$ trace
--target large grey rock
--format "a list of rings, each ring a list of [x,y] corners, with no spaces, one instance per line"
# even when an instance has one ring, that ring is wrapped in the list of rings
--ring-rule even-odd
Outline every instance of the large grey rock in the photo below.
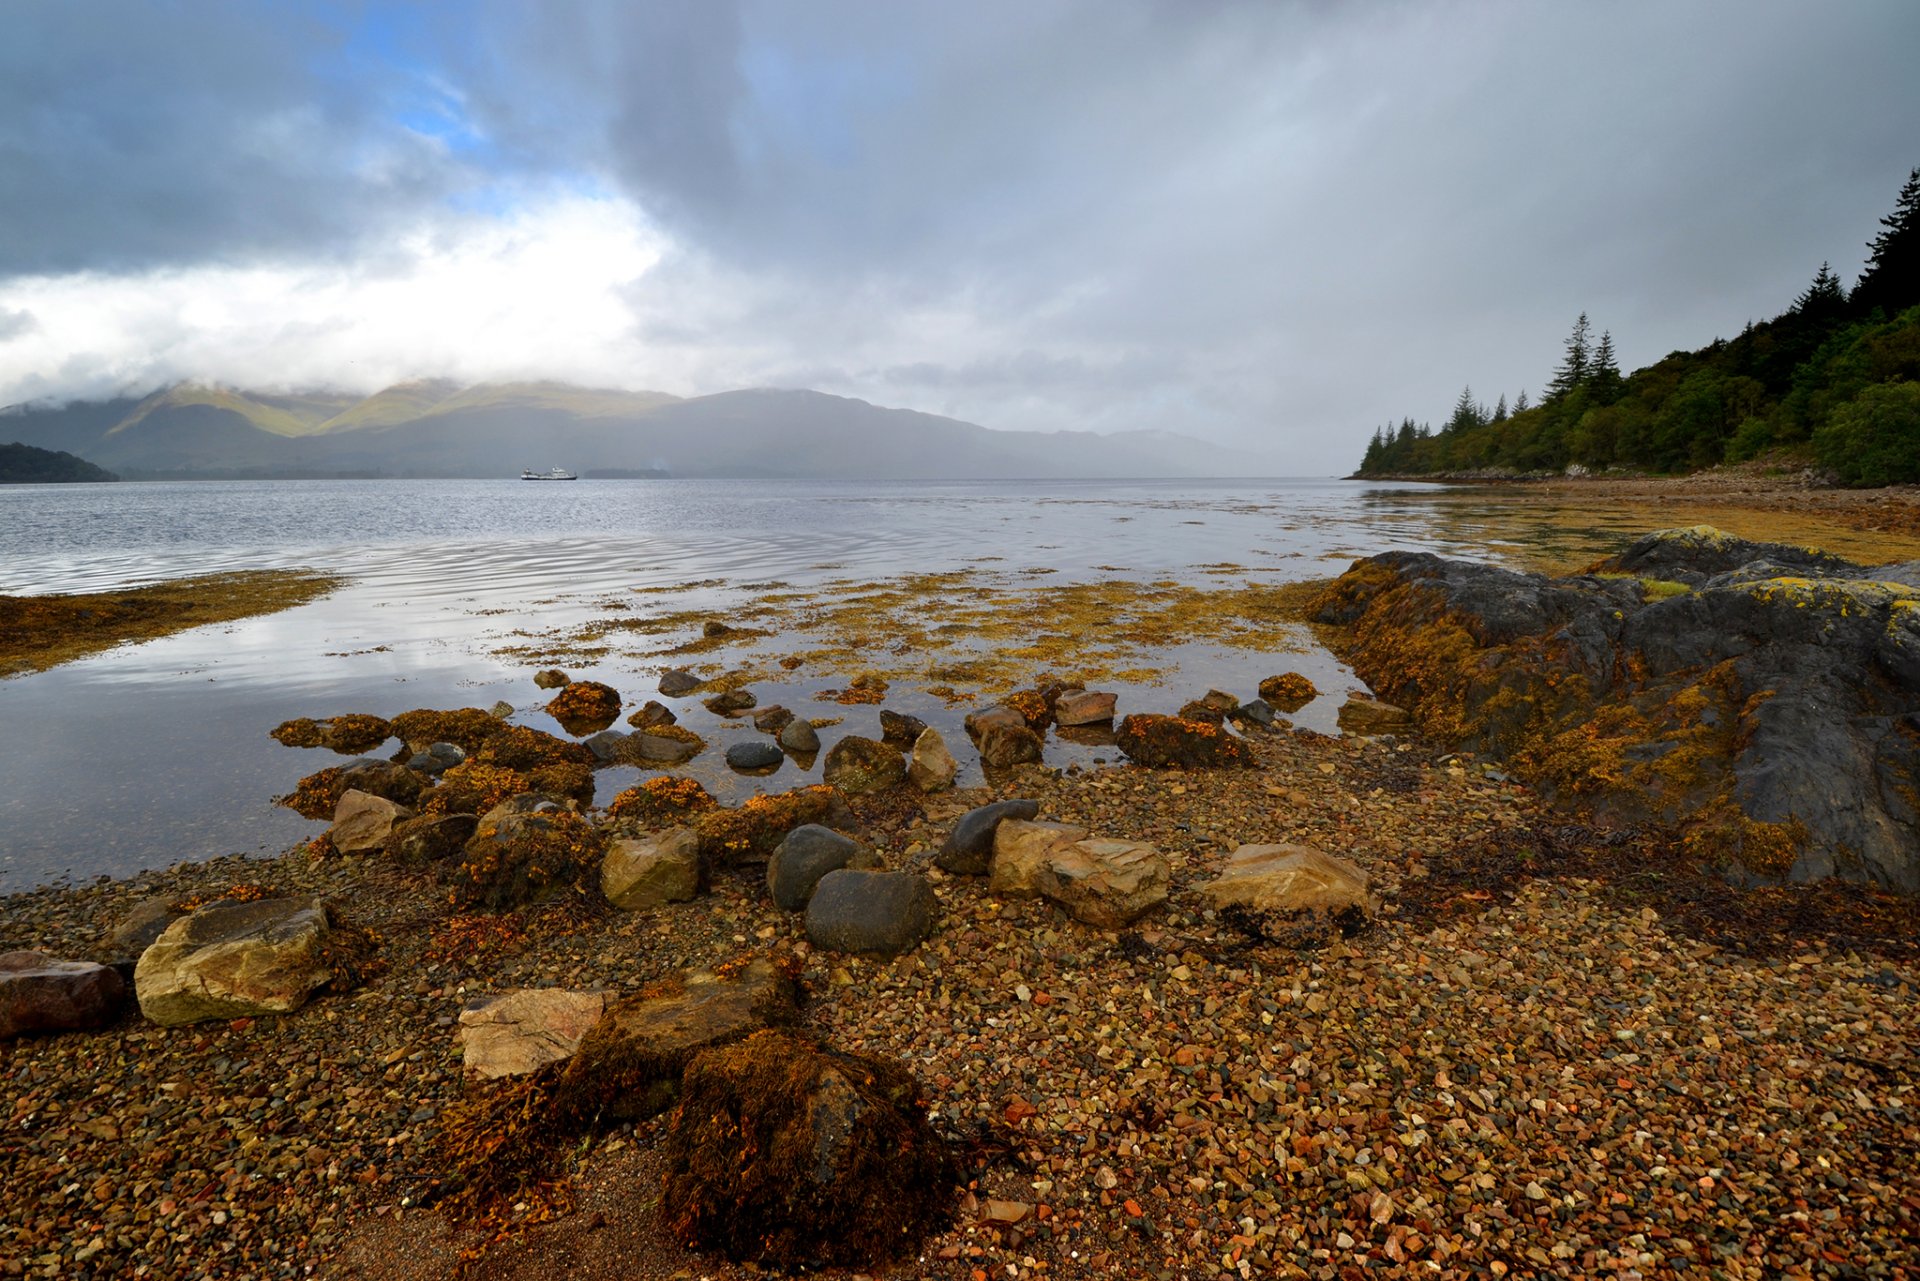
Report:
[[[963,875],[982,875],[987,873],[993,857],[995,834],[998,824],[1007,819],[1027,820],[1035,818],[1040,810],[1036,801],[1024,799],[1014,799],[989,804],[970,811],[960,818],[935,858],[936,864],[945,871]]]
[[[106,955],[116,961],[135,961],[173,922],[186,914],[171,895],[148,897],[135,905],[116,925],[106,940]]]
[[[820,751],[821,742],[816,729],[807,719],[799,718],[789,722],[779,730],[777,740],[782,749],[797,755],[806,755]]]
[[[1240,907],[1260,913],[1318,912],[1334,918],[1354,911],[1369,916],[1377,910],[1377,899],[1369,892],[1367,875],[1356,865],[1310,846],[1283,843],[1242,845],[1230,855],[1217,878],[1196,887],[1202,899],[1213,908]]]
[[[932,932],[937,902],[930,882],[914,873],[842,869],[821,877],[807,906],[806,923],[807,937],[814,946],[831,951],[894,956],[914,948]]]
[[[983,765],[989,768],[1004,769],[1023,764],[1039,763],[1043,758],[1043,743],[1039,736],[1025,725],[992,724],[984,728],[979,737],[978,748]]]
[[[95,1029],[113,1021],[126,1001],[126,987],[121,975],[111,967],[88,962],[60,960],[36,951],[0,952],[0,1041],[24,1034]]]
[[[412,811],[388,799],[350,788],[343,793],[336,805],[332,824],[326,835],[335,849],[344,854],[363,854],[384,847],[397,824],[414,816]]]
[[[323,958],[330,925],[326,911],[317,898],[297,897],[244,902],[227,900],[210,903],[174,923],[142,954],[135,971],[135,991],[145,1017],[166,1027],[206,1020],[288,1012],[299,1008],[313,991],[333,977]]]
[[[778,766],[786,759],[779,747],[772,743],[761,741],[749,741],[732,744],[727,749],[725,755],[727,765],[737,771],[753,771],[770,769]]]
[[[820,879],[830,872],[844,868],[868,869],[880,866],[878,857],[862,844],[830,828],[817,824],[804,824],[789,832],[769,860],[767,879],[769,892],[777,906],[787,911],[801,911],[806,907]]]
[[[555,1086],[554,1101],[560,1116],[576,1121],[643,1119],[666,1109],[676,1100],[684,1068],[699,1051],[736,1041],[764,1028],[798,1021],[797,988],[789,972],[763,956],[719,972],[688,971],[652,985],[642,993],[610,1004],[598,1022],[584,1035]]]
[[[906,765],[901,753],[888,744],[858,736],[849,735],[841,739],[828,751],[823,768],[823,780],[849,795],[873,792],[897,786],[906,779]]]
[[[628,736],[626,749],[631,759],[650,765],[671,766],[681,764],[699,754],[703,747],[699,743],[644,731],[640,731]]]
[[[487,1079],[526,1074],[572,1056],[583,1036],[600,1020],[609,996],[603,992],[583,992],[549,988],[518,990],[470,1002],[460,1013],[458,1037],[465,1069]]]
[[[698,836],[691,828],[679,827],[634,839],[612,841],[603,859],[601,872],[603,893],[610,903],[624,910],[646,910],[693,898],[698,891],[700,873]]]
[[[699,678],[682,669],[673,669],[662,673],[659,679],[657,688],[659,693],[666,697],[681,697],[690,693],[699,688],[702,682]]]
[[[1171,869],[1163,854],[1149,844],[1111,839],[1086,839],[1055,848],[1040,867],[1037,878],[1041,892],[1082,922],[1102,929],[1119,930],[1168,899]]]
[[[912,752],[908,765],[908,780],[921,791],[930,794],[951,789],[958,772],[958,763],[947,748],[944,740],[937,730],[927,727],[914,740]]]

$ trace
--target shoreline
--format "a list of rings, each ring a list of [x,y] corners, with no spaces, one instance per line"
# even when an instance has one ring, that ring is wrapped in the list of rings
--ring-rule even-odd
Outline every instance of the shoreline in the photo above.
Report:
[[[236,881],[325,895],[384,940],[365,986],[320,996],[291,1015],[162,1029],[129,1014],[105,1031],[18,1040],[5,1048],[14,1184],[37,1189],[9,1206],[0,1251],[30,1274],[196,1276],[443,1277],[473,1242],[418,1205],[452,1169],[436,1142],[442,1111],[464,1093],[453,1021],[471,996],[529,984],[633,990],[670,972],[764,950],[795,958],[810,995],[807,1021],[842,1047],[906,1060],[950,1124],[988,1124],[1012,1155],[975,1172],[972,1195],[1038,1207],[1019,1227],[966,1217],[888,1277],[1219,1275],[1223,1257],[1269,1275],[1305,1275],[1368,1251],[1461,1276],[1503,1260],[1525,1272],[1568,1245],[1643,1266],[1714,1253],[1726,1229],[1702,1214],[1723,1184],[1743,1192],[1734,1214],[1775,1261],[1832,1248],[1896,1265],[1918,1261],[1896,1225],[1910,1123],[1861,1110],[1855,1091],[1897,1094],[1914,1080],[1909,1028],[1920,972],[1909,941],[1774,932],[1831,894],[1857,906],[1874,897],[1857,889],[1767,891],[1746,914],[1725,911],[1743,892],[1635,882],[1613,838],[1578,825],[1481,763],[1421,743],[1254,732],[1255,770],[1029,769],[1002,791],[852,799],[855,816],[889,867],[922,870],[959,812],[1000,793],[1036,798],[1044,815],[1155,843],[1174,865],[1173,902],[1122,936],[1079,925],[1043,900],[997,899],[972,877],[936,880],[943,925],[919,950],[887,962],[815,952],[751,867],[719,874],[709,895],[651,912],[621,913],[580,894],[474,926],[425,875],[369,860],[233,859],[7,897],[8,941],[87,955],[138,896],[217,893]],[[482,1276],[756,1276],[661,1235],[644,1191],[662,1122],[610,1130],[570,1160],[569,1185],[584,1209],[548,1224],[516,1223],[481,1257]],[[1260,943],[1205,912],[1192,891],[1236,842],[1302,840],[1360,862],[1390,907],[1369,930],[1315,951]],[[1815,1125],[1783,1138],[1764,1082],[1783,1080],[1805,1096],[1794,1115],[1833,1111],[1894,1146],[1863,1148],[1850,1131]],[[1539,878],[1513,851],[1542,849],[1579,876]],[[1835,1221],[1789,1214],[1800,1203],[1845,1209]],[[1587,1135],[1576,1160],[1559,1137],[1569,1124]],[[1717,1138],[1702,1145],[1699,1107],[1711,1107]]]

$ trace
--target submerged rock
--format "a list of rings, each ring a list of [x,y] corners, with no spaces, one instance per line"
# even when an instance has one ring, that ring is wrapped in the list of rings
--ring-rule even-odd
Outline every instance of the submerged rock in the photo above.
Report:
[[[661,674],[656,690],[663,696],[671,698],[684,696],[698,689],[703,682],[698,677],[683,669],[671,669]]]
[[[873,792],[897,786],[906,779],[906,764],[900,752],[888,744],[858,736],[849,735],[841,739],[828,751],[823,768],[823,780],[849,795]]]
[[[1801,548],[1749,542],[1700,526],[1650,535],[1583,575],[1553,578],[1424,554],[1392,553],[1359,561],[1312,604],[1315,620],[1350,628],[1344,656],[1372,689],[1409,708],[1422,731],[1447,744],[1502,758],[1550,798],[1581,801],[1608,817],[1675,823],[1694,853],[1718,862],[1737,879],[1848,877],[1920,893],[1920,612],[1920,591],[1906,581],[1917,566],[1863,567]]]
[[[1259,683],[1258,690],[1259,696],[1279,712],[1290,714],[1298,711],[1318,696],[1319,692],[1310,679],[1299,673],[1289,672],[1265,678]]]

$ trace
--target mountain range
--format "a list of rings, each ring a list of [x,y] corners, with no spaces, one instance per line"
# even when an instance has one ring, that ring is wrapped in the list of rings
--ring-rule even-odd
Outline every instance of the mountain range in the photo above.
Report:
[[[328,476],[495,477],[558,466],[587,475],[876,479],[1089,478],[1272,474],[1258,459],[1173,433],[1001,432],[960,420],[806,390],[753,389],[684,398],[658,392],[596,389],[549,382],[462,384],[432,379],[399,384],[367,396],[325,393],[284,394],[183,382],[141,398],[0,408],[0,440],[71,452],[131,479]]]

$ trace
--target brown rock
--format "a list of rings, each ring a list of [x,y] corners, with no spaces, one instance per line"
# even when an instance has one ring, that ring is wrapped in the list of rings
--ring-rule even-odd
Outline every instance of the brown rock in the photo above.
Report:
[[[649,729],[661,726],[674,725],[677,721],[677,716],[671,709],[657,700],[648,700],[643,706],[627,717],[627,724],[640,729]]]
[[[643,910],[693,898],[699,889],[699,837],[690,827],[678,827],[636,839],[612,841],[604,857],[601,870],[601,889],[610,903],[624,910]]]
[[[965,730],[970,737],[978,741],[989,727],[1004,726],[1028,729],[1028,719],[1019,711],[1002,703],[968,714],[964,721]]]
[[[1259,696],[1281,712],[1290,714],[1296,712],[1317,697],[1319,692],[1310,680],[1302,674],[1289,672],[1264,679],[1258,685]]]
[[[1054,703],[1054,717],[1061,727],[1087,726],[1112,721],[1118,697],[1112,693],[1078,690],[1063,692]]]
[[[303,1004],[311,992],[333,977],[323,957],[330,922],[318,899],[300,897],[249,901],[222,900],[210,903],[172,924],[141,957],[135,971],[136,993],[144,1016],[164,1026],[177,1026],[208,1019],[288,1012]]]
[[[1008,897],[1037,897],[1042,893],[1040,875],[1054,850],[1088,837],[1087,828],[1062,823],[1004,818],[994,830],[992,859],[989,870],[989,892]]]
[[[869,793],[897,786],[906,779],[906,764],[901,754],[890,745],[862,737],[849,735],[837,741],[827,753],[823,769],[823,780],[848,795]]]
[[[351,788],[342,795],[335,809],[333,822],[326,835],[335,849],[344,854],[366,853],[384,847],[396,824],[412,817],[412,812],[390,800]]]
[[[385,846],[388,857],[407,865],[425,865],[456,856],[473,836],[479,820],[472,814],[445,814],[414,817],[395,824]]]
[[[1338,711],[1338,725],[1345,732],[1363,735],[1373,735],[1409,732],[1413,727],[1412,716],[1404,709],[1353,691]]]
[[[572,1056],[583,1036],[601,1019],[608,994],[547,988],[518,990],[469,1003],[459,1016],[459,1038],[464,1068],[486,1079],[525,1074]]]
[[[1369,915],[1377,910],[1377,899],[1369,892],[1367,875],[1356,865],[1309,846],[1290,844],[1241,845],[1228,859],[1218,877],[1197,887],[1202,898],[1216,909],[1237,905],[1258,912],[1319,912],[1334,916],[1356,910]]]
[[[912,754],[908,767],[908,778],[921,792],[932,793],[944,791],[952,787],[958,771],[958,763],[947,748],[943,739],[936,729],[926,728],[914,740]]]
[[[1046,855],[1035,877],[1041,893],[1062,905],[1076,919],[1102,929],[1119,930],[1168,898],[1171,872],[1166,858],[1150,844],[1110,839],[1087,839],[1054,848]]]
[[[36,951],[14,951],[0,954],[0,1041],[28,1033],[94,1029],[114,1020],[126,1000],[126,983],[114,968],[88,962],[58,960]]]
[[[1012,725],[995,723],[987,727],[979,737],[979,750],[983,765],[997,769],[1009,768],[1016,765],[1041,762],[1043,755],[1043,746],[1039,737],[1024,724]]]

